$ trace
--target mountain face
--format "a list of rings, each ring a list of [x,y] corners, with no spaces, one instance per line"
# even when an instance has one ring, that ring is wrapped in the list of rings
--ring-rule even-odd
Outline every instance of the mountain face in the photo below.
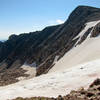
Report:
[[[93,21],[97,21],[100,20],[100,9],[98,8],[91,7],[85,6],[78,6],[70,15],[68,19],[64,24],[53,26],[47,27],[41,31],[31,32],[27,34],[13,35],[10,36],[8,40],[4,42],[0,42],[0,80],[8,81],[8,78],[5,78],[5,76],[9,76],[8,77],[12,76],[11,79],[9,77],[9,83],[12,83],[12,79],[15,83],[17,81],[15,78],[22,76],[28,76],[25,74],[25,70],[24,70],[20,67],[26,62],[29,64],[31,64],[35,62],[37,67],[36,70],[36,76],[40,75],[44,73],[47,73],[54,65],[55,57],[57,61],[58,60],[62,57],[64,56],[64,54],[74,47],[74,46],[79,45],[83,42],[84,42],[92,30],[91,36],[92,37],[90,38],[99,36],[100,30],[100,23],[99,23],[94,27],[89,28],[83,35],[80,39],[79,33],[86,27],[86,23]]]

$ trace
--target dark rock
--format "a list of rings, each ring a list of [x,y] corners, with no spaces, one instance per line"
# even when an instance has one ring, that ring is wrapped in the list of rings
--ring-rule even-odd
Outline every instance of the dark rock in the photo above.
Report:
[[[18,35],[14,35],[10,36],[8,40],[2,43],[1,41],[0,44],[0,72],[4,71],[5,72],[9,69],[17,68],[21,68],[19,67],[26,62],[30,64],[34,62],[36,62],[37,66],[37,71],[36,75],[40,75],[44,73],[47,73],[53,66],[53,62],[56,56],[59,56],[58,60],[59,59],[64,56],[64,54],[74,47],[75,44],[79,38],[74,39],[84,28],[86,23],[90,21],[95,21],[100,20],[100,9],[98,8],[91,7],[85,6],[79,6],[71,13],[68,19],[64,24],[53,26],[47,27],[41,31],[32,32],[25,34],[27,33],[25,33]],[[89,29],[84,35],[81,40],[80,43],[81,43],[85,40],[89,33],[91,29]],[[94,36],[97,35],[98,29],[97,27],[95,35],[94,34],[91,36]]]
[[[89,86],[92,87],[95,85],[100,85],[100,79],[97,79]]]
[[[93,29],[92,34],[91,32],[91,37],[96,37],[100,35],[100,23],[98,23]]]

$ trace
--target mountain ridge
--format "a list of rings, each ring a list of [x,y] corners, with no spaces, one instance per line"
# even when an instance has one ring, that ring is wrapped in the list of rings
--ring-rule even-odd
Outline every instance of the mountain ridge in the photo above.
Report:
[[[85,6],[78,6],[70,15],[68,19],[69,20],[66,20],[64,24],[48,27],[44,29],[41,31],[31,32],[28,34],[13,35],[9,37],[9,40],[5,41],[6,42],[0,44],[0,74],[6,75],[5,73],[12,75],[12,71],[10,70],[14,70],[15,72],[15,75],[22,70],[21,73],[23,70],[19,68],[26,62],[29,64],[36,62],[37,67],[36,70],[36,76],[46,73],[54,66],[54,61],[56,56],[58,56],[58,60],[65,55],[65,53],[72,49],[73,47],[80,37],[78,37],[75,39],[74,39],[85,27],[87,22],[96,21],[100,20],[100,8],[97,8]],[[92,26],[88,33],[84,35],[86,36],[85,37],[82,41],[86,38],[88,34],[93,28]],[[17,73],[16,70],[17,70],[18,70]],[[96,32],[98,33],[97,30]],[[17,81],[19,80],[14,80]],[[94,33],[95,35],[95,32]]]

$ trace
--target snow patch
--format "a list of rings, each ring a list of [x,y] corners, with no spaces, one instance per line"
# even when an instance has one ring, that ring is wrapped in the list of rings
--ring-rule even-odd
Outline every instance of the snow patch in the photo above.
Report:
[[[85,28],[72,40],[74,40],[79,37],[79,39],[76,44],[80,41],[81,37],[85,34],[88,29],[93,27],[93,28],[90,33],[91,33],[93,30],[95,25],[97,25],[100,21],[100,20],[96,21],[89,22],[85,24]],[[90,36],[90,35],[89,33],[89,38]]]
[[[100,59],[96,60],[82,64],[78,65],[68,69],[61,71],[47,74],[27,80],[24,80],[14,84],[2,87],[0,87],[0,100],[6,100],[10,99],[10,100],[17,97],[25,97],[40,96],[53,97],[57,97],[59,95],[65,95],[70,92],[70,91],[74,89],[75,90],[81,87],[83,87],[88,88],[88,87],[95,79],[100,77]]]
[[[99,59],[100,57],[100,45],[97,43],[100,43],[100,37],[97,37],[93,38],[89,38],[84,41],[81,45],[75,47],[68,52],[54,65],[49,71],[49,73],[54,72],[61,70],[64,70],[65,68],[65,70],[69,68],[77,65],[80,64],[94,60]]]
[[[56,56],[55,57],[53,64],[56,64],[58,62],[59,56],[58,55]]]
[[[26,62],[20,67],[25,70],[27,71],[24,73],[29,75],[29,77],[20,77],[16,79],[21,80],[32,78],[35,77],[36,73],[36,63],[35,62],[31,64],[27,64]]]

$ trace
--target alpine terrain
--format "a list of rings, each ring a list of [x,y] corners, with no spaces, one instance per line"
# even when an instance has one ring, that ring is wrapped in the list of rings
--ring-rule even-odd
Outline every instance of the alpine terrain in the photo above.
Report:
[[[69,16],[67,20],[64,23],[59,25],[51,26],[45,28],[41,31],[32,32],[28,33],[24,33],[19,35],[11,35],[7,41],[1,42],[0,43],[0,100],[13,100],[11,99],[18,100],[42,100],[40,99],[47,100],[49,99],[56,100],[100,100],[100,79],[96,79],[100,77],[100,45],[99,47],[100,39],[100,8],[91,7],[87,6],[78,6]]]

